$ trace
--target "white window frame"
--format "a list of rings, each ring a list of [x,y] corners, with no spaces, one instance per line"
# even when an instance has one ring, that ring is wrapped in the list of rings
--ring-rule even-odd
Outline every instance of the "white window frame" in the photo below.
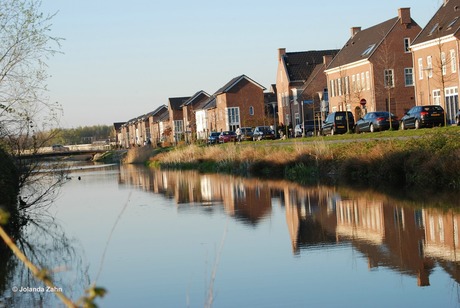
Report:
[[[370,75],[369,71],[366,71],[366,78],[367,90],[370,90]]]
[[[432,78],[433,74],[432,65],[432,56],[427,56],[427,66],[428,74],[428,78]]]
[[[446,56],[445,52],[441,52],[441,61],[442,75],[446,75],[447,73]]]
[[[441,90],[437,89],[436,89],[432,91],[432,101],[433,99],[432,104],[435,105],[441,105]]]
[[[251,106],[249,108],[249,115],[252,116],[254,115],[254,108],[255,107]]]
[[[405,85],[406,87],[415,85],[414,84],[413,75],[413,68],[412,67],[408,68],[405,68],[404,71],[405,81]],[[409,85],[408,80],[408,76],[412,82]]]
[[[394,88],[395,84],[394,75],[394,70],[392,69],[385,69],[384,72],[384,87],[387,88],[387,87]]]
[[[451,69],[452,73],[456,73],[457,71],[457,60],[456,53],[454,49],[453,49],[449,51],[451,52],[450,53]]]
[[[405,53],[409,53],[410,51],[410,39],[411,38],[408,37],[404,38],[404,47]]]
[[[423,58],[418,58],[418,62],[419,76],[419,80],[423,80],[424,76],[424,75]]]

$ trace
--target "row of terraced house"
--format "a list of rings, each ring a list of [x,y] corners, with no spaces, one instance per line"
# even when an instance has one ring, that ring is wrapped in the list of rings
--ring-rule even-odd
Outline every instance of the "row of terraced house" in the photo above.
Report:
[[[278,65],[275,84],[271,85],[269,91],[256,81],[245,75],[241,75],[232,79],[211,95],[202,90],[189,97],[174,97],[154,111],[122,123],[116,123],[119,144],[124,147],[166,141],[170,141],[206,139],[211,131],[234,130],[238,127],[265,125],[297,125],[303,120],[322,119],[330,112],[346,110],[352,111],[356,120],[369,111],[390,111],[400,117],[414,105],[440,105],[445,109],[448,123],[453,123],[458,107],[458,89],[460,81],[459,56],[460,46],[460,0],[445,0],[423,29],[412,19],[410,8],[399,8],[395,17],[366,29],[352,26],[348,40],[340,50],[317,50],[297,52],[288,52],[283,48],[278,49]]]

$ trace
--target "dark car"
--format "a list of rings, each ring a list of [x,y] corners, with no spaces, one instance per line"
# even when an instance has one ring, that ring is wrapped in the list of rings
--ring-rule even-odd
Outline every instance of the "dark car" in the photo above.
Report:
[[[224,131],[222,132],[221,132],[218,138],[219,142],[219,143],[223,143],[232,142],[236,141],[237,137],[236,133],[232,131]]]
[[[268,126],[258,126],[254,128],[253,133],[253,141],[255,141],[265,139],[275,139],[275,133],[273,129]]]
[[[390,113],[386,111],[378,111],[374,112],[370,112],[363,117],[358,120],[355,125],[355,133],[366,132],[370,132],[381,131],[390,129]],[[391,128],[397,130],[399,127],[399,119],[395,115],[391,114]]]
[[[403,130],[409,128],[413,128],[417,129],[422,127],[426,127],[443,126],[445,121],[444,116],[444,110],[441,106],[437,105],[428,105],[424,106],[415,106],[410,109],[401,119],[400,124],[400,128]]]
[[[321,129],[321,122],[319,121],[309,120],[304,122],[305,128],[305,136],[311,136],[319,133]],[[295,137],[299,137],[303,135],[304,134],[303,129],[303,125],[298,123],[295,127],[294,131],[295,133]]]
[[[242,127],[240,128],[241,134],[241,141],[250,140],[252,140],[253,136],[253,128],[251,127]]]
[[[211,132],[208,138],[208,144],[214,144],[218,143],[220,132]]]
[[[324,121],[322,125],[321,132],[322,135],[326,135],[328,134],[332,135],[339,134],[343,134],[349,131],[353,130],[355,124],[353,114],[349,111],[337,111],[339,112],[334,112],[328,115]],[[346,118],[348,114],[348,119]]]

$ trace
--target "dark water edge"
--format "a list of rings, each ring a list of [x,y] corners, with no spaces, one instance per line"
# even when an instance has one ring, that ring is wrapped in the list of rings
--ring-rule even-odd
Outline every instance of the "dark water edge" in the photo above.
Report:
[[[217,163],[213,161],[201,161],[199,163],[161,164],[152,167],[168,170],[193,170],[203,173],[215,173],[235,175],[250,178],[287,180],[301,185],[310,186],[322,185],[340,187],[356,191],[372,191],[391,196],[396,199],[416,204],[418,207],[426,205],[431,207],[450,208],[460,208],[459,187],[455,184],[444,186],[440,184],[459,181],[458,177],[441,179],[439,175],[426,175],[430,170],[425,170],[411,176],[420,180],[417,186],[404,180],[410,176],[395,168],[393,173],[377,179],[368,174],[364,175],[360,170],[364,167],[353,164],[340,165],[336,162],[325,162],[321,165],[306,164],[302,162],[294,163],[287,165],[280,165],[264,162],[260,162],[250,165],[241,164],[237,162]],[[362,175],[362,178],[355,178]],[[378,169],[378,165],[373,168]]]

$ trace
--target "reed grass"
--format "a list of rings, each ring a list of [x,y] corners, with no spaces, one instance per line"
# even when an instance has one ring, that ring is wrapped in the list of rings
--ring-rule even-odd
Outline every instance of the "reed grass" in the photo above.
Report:
[[[187,146],[174,149],[150,159],[162,168],[189,168],[207,172],[219,172],[281,178],[302,182],[332,180],[349,184],[377,186],[445,188],[460,190],[460,130],[442,130],[433,129],[415,137],[374,139],[356,142],[326,142],[326,138],[317,138],[310,142],[278,143],[259,143],[229,144],[214,146]]]

